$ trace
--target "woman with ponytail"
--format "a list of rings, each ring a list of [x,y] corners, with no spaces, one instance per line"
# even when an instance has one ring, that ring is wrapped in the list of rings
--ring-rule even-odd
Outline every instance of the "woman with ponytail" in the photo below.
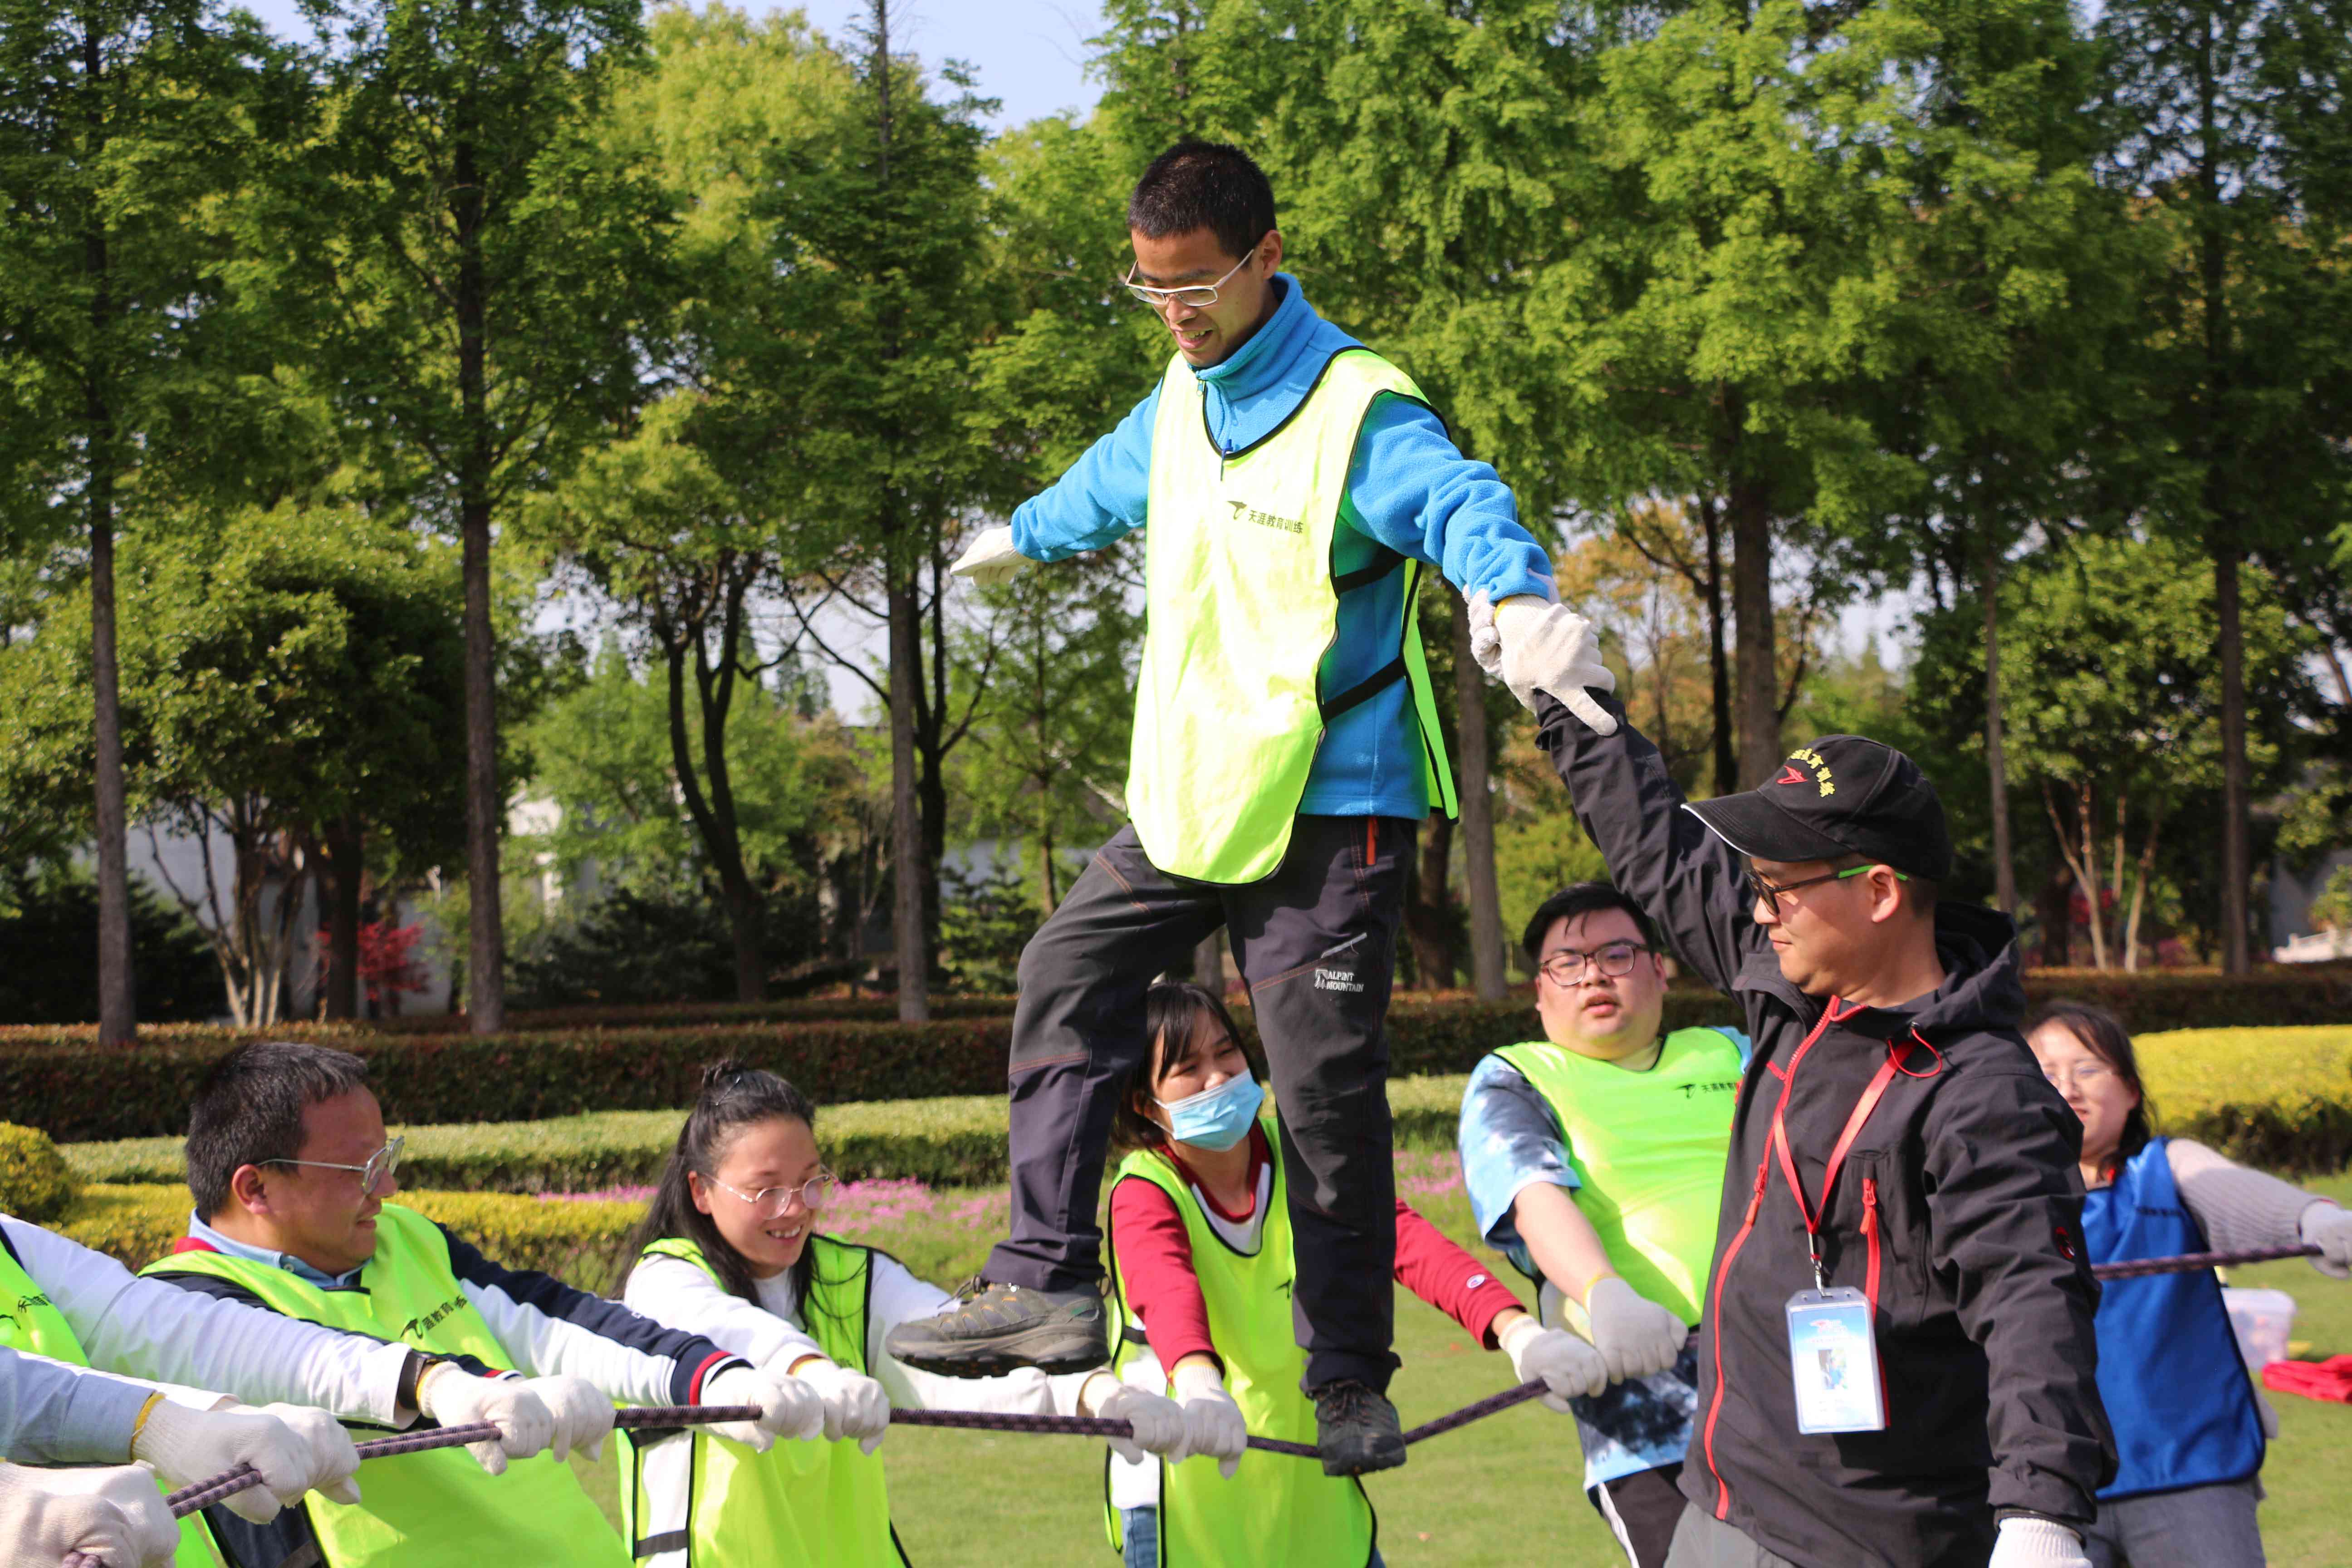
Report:
[[[993,1378],[950,1380],[905,1368],[882,1352],[883,1338],[898,1322],[936,1315],[951,1299],[884,1252],[827,1236],[816,1228],[837,1184],[820,1156],[811,1100],[778,1075],[728,1059],[709,1066],[638,1234],[624,1300],[637,1312],[702,1335],[757,1365],[807,1400],[810,1441],[780,1443],[763,1455],[698,1430],[623,1439],[623,1526],[635,1559],[648,1568],[800,1567],[881,1568],[907,1561],[891,1527],[879,1446],[893,1405],[1100,1415],[1132,1422],[1137,1438],[1114,1448],[1182,1457],[1185,1420],[1175,1405],[1101,1372],[1051,1378],[1031,1368]]]

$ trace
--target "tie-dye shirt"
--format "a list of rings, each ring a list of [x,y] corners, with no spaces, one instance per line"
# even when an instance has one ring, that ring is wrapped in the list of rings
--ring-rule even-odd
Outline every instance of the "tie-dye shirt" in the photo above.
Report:
[[[1458,1136],[1465,1185],[1482,1237],[1532,1280],[1539,1275],[1514,1224],[1514,1205],[1520,1191],[1542,1182],[1574,1191],[1581,1184],[1570,1160],[1569,1141],[1549,1104],[1528,1079],[1501,1058],[1489,1055],[1477,1065],[1465,1091]],[[1687,1450],[1697,1404],[1696,1352],[1687,1345],[1674,1369],[1609,1386],[1599,1397],[1572,1400],[1584,1452],[1586,1489],[1646,1469],[1680,1462]],[[1563,1320],[1560,1292],[1547,1283],[1541,1290],[1547,1322]],[[1753,1048],[1746,1035],[1727,1027],[1720,1031],[1735,1041],[1744,1067]],[[1568,1307],[1565,1315],[1581,1321],[1575,1308]]]

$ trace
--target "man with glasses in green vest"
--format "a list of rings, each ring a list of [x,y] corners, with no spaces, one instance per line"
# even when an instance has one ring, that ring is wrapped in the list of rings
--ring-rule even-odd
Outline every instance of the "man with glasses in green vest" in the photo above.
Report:
[[[1697,1372],[1690,1331],[1698,1323],[1716,1237],[1731,1113],[1748,1053],[1747,1037],[1732,1027],[1693,1026],[1661,1035],[1666,956],[1649,920],[1629,898],[1605,882],[1566,887],[1537,909],[1522,943],[1538,973],[1536,1000],[1545,1038],[1509,1046],[1480,1060],[1465,1090],[1458,1135],[1465,1184],[1483,1237],[1538,1286],[1539,1316],[1547,1327],[1574,1326],[1594,1342],[1612,1384],[1598,1395],[1572,1401],[1584,1452],[1584,1489],[1635,1568],[1662,1568],[1685,1503],[1677,1487],[1697,1405]]]
[[[1405,879],[1420,818],[1455,801],[1412,607],[1424,570],[1493,597],[1555,597],[1550,565],[1492,467],[1464,457],[1408,376],[1318,316],[1287,273],[1269,182],[1239,148],[1185,141],[1147,168],[1128,205],[1134,264],[1124,283],[1168,328],[1173,352],[1156,387],[1055,485],[979,537],[954,570],[983,584],[1147,529],[1146,623],[1126,805],[1131,820],[1104,847],[1023,954],[1011,1059],[1013,1234],[991,1254],[980,1293],[940,1317],[899,1326],[887,1348],[902,1363],[946,1374],[982,1375],[1024,1364],[1061,1372],[1100,1363],[1108,1351],[1096,1207],[1118,1086],[1145,1052],[1145,988],[1223,926],[1249,990],[1280,1110],[1297,1268],[1295,1308],[1327,1470],[1354,1474],[1402,1463],[1405,1452],[1390,1403],[1394,1194],[1383,1030]]]

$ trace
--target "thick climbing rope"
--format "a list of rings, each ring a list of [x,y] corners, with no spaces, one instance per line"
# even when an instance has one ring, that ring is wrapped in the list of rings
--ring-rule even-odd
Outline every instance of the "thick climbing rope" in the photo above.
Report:
[[[1109,1418],[894,1408],[889,1418],[894,1426],[1130,1439],[1130,1423]],[[2095,1265],[2092,1271],[2100,1279],[2115,1279],[2234,1266],[2321,1254],[2317,1246],[2303,1246],[2190,1254]],[[685,1405],[624,1408],[615,1413],[616,1428],[672,1428],[708,1423],[757,1420],[757,1406]],[[1408,1447],[1438,1436],[1544,1394],[1547,1386],[1538,1379],[1499,1393],[1403,1432]],[[499,1437],[495,1425],[482,1423],[371,1440],[355,1446],[362,1459],[461,1446]],[[261,1483],[261,1477],[247,1464],[171,1493],[165,1500],[175,1518],[183,1518]],[[1252,1449],[1308,1458],[1320,1457],[1315,1446],[1251,1435],[1246,1441]],[[107,1568],[100,1560],[74,1552],[60,1568]]]
[[[2322,1256],[2322,1249],[2316,1246],[2300,1245],[2288,1247],[2189,1254],[2095,1265],[2092,1273],[2101,1279],[2128,1279],[2152,1275],[2238,1266],[2293,1258]]]

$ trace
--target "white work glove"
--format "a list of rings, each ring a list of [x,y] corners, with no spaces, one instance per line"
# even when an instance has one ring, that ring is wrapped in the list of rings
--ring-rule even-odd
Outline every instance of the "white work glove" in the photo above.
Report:
[[[484,1378],[472,1375],[452,1363],[441,1362],[429,1368],[416,1388],[420,1413],[447,1428],[488,1421],[499,1427],[500,1437],[466,1445],[467,1449],[490,1476],[503,1474],[509,1459],[528,1458],[548,1448],[556,1433],[555,1416],[528,1380],[518,1378]]]
[[[2321,1256],[2313,1259],[2314,1268],[2337,1279],[2352,1278],[2352,1213],[2325,1201],[2305,1208],[2299,1226],[2302,1243],[2321,1247]]]
[[[1108,1438],[1110,1447],[1129,1464],[1142,1464],[1147,1452],[1173,1466],[1190,1456],[1186,1441],[1190,1426],[1183,1408],[1170,1399],[1156,1395],[1106,1373],[1091,1376],[1079,1393],[1078,1408],[1081,1415],[1129,1422],[1132,1429],[1132,1439]]]
[[[143,1464],[101,1468],[39,1468],[0,1463],[0,1563],[50,1568],[73,1552],[86,1553],[111,1568],[169,1568],[179,1544],[180,1530],[163,1500],[155,1472]]]
[[[1643,1297],[1621,1278],[1610,1274],[1591,1285],[1584,1306],[1591,1325],[1593,1344],[1605,1363],[1610,1382],[1621,1382],[1665,1371],[1674,1366],[1688,1336],[1688,1328],[1675,1312]]]
[[[1173,1380],[1173,1391],[1186,1418],[1186,1454],[1217,1458],[1222,1478],[1232,1479],[1246,1448],[1247,1430],[1244,1416],[1224,1386],[1221,1373],[1213,1366],[1198,1363],[1178,1368]]]
[[[773,1373],[748,1364],[727,1369],[705,1383],[701,1403],[711,1405],[757,1405],[762,1413],[755,1421],[714,1423],[705,1428],[719,1436],[742,1444],[758,1452],[767,1452],[778,1436],[812,1441],[824,1436],[826,1411],[824,1400],[814,1384],[796,1377]]]
[[[1606,1362],[1593,1347],[1566,1331],[1546,1328],[1532,1315],[1519,1318],[1498,1338],[1499,1348],[1507,1355],[1520,1383],[1541,1379],[1549,1390],[1539,1401],[1547,1407],[1561,1414],[1572,1414],[1570,1400],[1575,1396],[1596,1397],[1606,1388],[1609,1380]]]
[[[795,1364],[792,1375],[816,1391],[824,1410],[823,1435],[827,1441],[848,1439],[859,1441],[862,1452],[871,1456],[888,1431],[891,1405],[887,1392],[877,1379],[847,1370],[828,1360],[812,1356]]]
[[[1614,734],[1618,722],[1590,698],[1589,690],[1614,691],[1614,675],[1602,664],[1590,623],[1560,605],[1529,595],[1516,595],[1493,606],[1483,592],[1471,596],[1468,606],[1473,657],[1488,675],[1507,684],[1517,700],[1532,712],[1538,689],[1551,694],[1598,735]]]
[[[1009,581],[1031,562],[1014,548],[1013,531],[1008,525],[982,530],[961,557],[950,567],[951,575],[967,578],[981,586],[994,586]]]
[[[2092,1568],[2078,1533],[2051,1520],[2013,1517],[2000,1521],[1988,1568]]]
[[[247,1463],[261,1475],[262,1483],[224,1500],[228,1510],[257,1524],[264,1524],[316,1486],[341,1500],[357,1500],[351,1479],[360,1463],[351,1440],[331,1416],[280,1418],[290,1407],[279,1406],[265,1411],[236,1405],[215,1411],[197,1411],[165,1401],[155,1405],[131,1446],[131,1458],[152,1465],[157,1475],[172,1490],[210,1479]]]
[[[604,1439],[613,1429],[616,1412],[613,1400],[587,1380],[572,1376],[547,1376],[526,1380],[522,1385],[537,1395],[553,1418],[553,1434],[548,1447],[553,1457],[560,1459],[577,1450],[593,1462],[600,1458]]]

